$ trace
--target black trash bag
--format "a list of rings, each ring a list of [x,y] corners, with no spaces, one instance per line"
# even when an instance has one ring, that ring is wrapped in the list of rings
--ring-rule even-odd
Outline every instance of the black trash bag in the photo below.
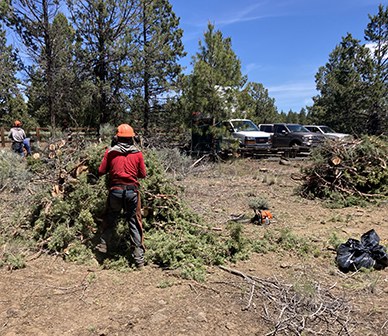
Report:
[[[347,242],[340,245],[337,249],[337,254],[336,261],[339,268],[342,272],[346,273],[350,271],[356,271],[361,268],[369,268],[382,269],[388,266],[388,256],[385,247],[379,245],[380,239],[376,232],[372,229],[361,236],[361,241],[350,238]]]
[[[380,241],[380,239],[374,229],[372,229],[365,233],[361,236],[361,243],[366,249],[371,250],[379,245]]]
[[[381,245],[379,245],[380,241],[380,239],[376,232],[372,229],[361,236],[361,242],[364,246],[364,247],[368,248],[371,254],[371,257],[377,262],[374,266],[375,269],[379,269],[380,270],[388,266],[388,257],[387,252],[385,247]]]
[[[371,252],[372,253],[372,257],[376,262],[376,264],[374,266],[375,269],[380,270],[381,270],[388,266],[388,256],[387,251],[385,247],[381,245],[377,245],[379,246],[374,247]]]
[[[342,272],[346,273],[350,271],[356,271],[362,267],[366,268],[370,268],[374,266],[375,262],[371,256],[367,249],[365,249],[360,241],[355,239],[350,238],[347,242],[340,245],[337,250],[337,254],[336,261],[339,268]]]

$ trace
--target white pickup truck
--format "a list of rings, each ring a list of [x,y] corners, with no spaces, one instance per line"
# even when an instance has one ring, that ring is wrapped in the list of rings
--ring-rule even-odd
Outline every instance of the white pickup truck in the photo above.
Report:
[[[216,125],[218,127],[223,127],[230,132],[233,137],[239,140],[240,147],[249,150],[269,150],[272,146],[271,135],[265,132],[260,131],[256,124],[252,121],[248,119],[231,119],[221,122]]]

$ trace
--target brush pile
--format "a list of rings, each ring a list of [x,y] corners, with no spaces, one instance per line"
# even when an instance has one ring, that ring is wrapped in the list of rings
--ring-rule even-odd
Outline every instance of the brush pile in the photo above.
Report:
[[[313,164],[304,170],[303,183],[301,190],[301,194],[305,197],[312,198],[317,197],[323,199],[328,199],[333,201],[340,202],[345,206],[359,203],[365,201],[370,201],[386,199],[388,195],[388,170],[387,166],[388,148],[388,142],[386,138],[382,137],[365,137],[351,142],[344,142],[330,141],[317,150],[313,155]]]
[[[31,260],[31,252],[34,256],[44,253],[58,255],[69,261],[83,263],[96,262],[96,257],[94,248],[106,203],[107,191],[107,176],[97,177],[97,170],[108,143],[92,143],[82,139],[67,139],[50,139],[47,144],[35,150],[33,155],[20,163],[22,171],[29,174],[29,179],[25,179],[19,192],[10,193],[11,179],[15,178],[7,169],[1,182],[1,188],[8,191],[7,199],[17,215],[17,220],[12,216],[6,217],[0,226],[0,233],[6,247],[0,257],[0,267],[6,265],[13,269],[26,266],[26,261]],[[203,280],[206,274],[206,265],[221,263],[225,260],[235,260],[246,257],[247,245],[241,237],[241,227],[218,231],[209,224],[203,222],[182,200],[181,189],[175,182],[174,178],[181,178],[192,165],[190,159],[176,152],[142,148],[147,169],[147,178],[141,181],[140,190],[145,234],[146,256],[147,262],[178,271],[183,277]],[[128,226],[122,217],[117,223],[115,242],[105,259],[100,261],[105,268],[124,269],[131,265],[130,243],[128,237]],[[20,241],[25,248],[20,249]]]

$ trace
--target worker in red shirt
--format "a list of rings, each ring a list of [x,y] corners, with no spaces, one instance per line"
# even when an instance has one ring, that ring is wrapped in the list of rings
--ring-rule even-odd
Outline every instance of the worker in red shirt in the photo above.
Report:
[[[100,243],[95,247],[99,252],[106,253],[118,218],[122,210],[129,226],[132,254],[136,267],[141,268],[144,264],[144,252],[140,197],[138,190],[139,185],[138,178],[146,178],[146,170],[142,153],[134,144],[134,138],[135,134],[133,128],[127,124],[121,124],[117,130],[117,143],[106,150],[98,171],[100,176],[109,173],[109,192],[106,209],[101,229]]]

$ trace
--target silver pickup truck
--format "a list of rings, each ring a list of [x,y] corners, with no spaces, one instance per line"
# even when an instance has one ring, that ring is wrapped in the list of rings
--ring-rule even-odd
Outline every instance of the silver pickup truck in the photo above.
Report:
[[[304,125],[305,129],[306,128],[311,132],[315,133],[322,134],[326,137],[333,140],[351,140],[352,138],[351,134],[341,133],[335,132],[334,130],[327,126],[323,125]]]

